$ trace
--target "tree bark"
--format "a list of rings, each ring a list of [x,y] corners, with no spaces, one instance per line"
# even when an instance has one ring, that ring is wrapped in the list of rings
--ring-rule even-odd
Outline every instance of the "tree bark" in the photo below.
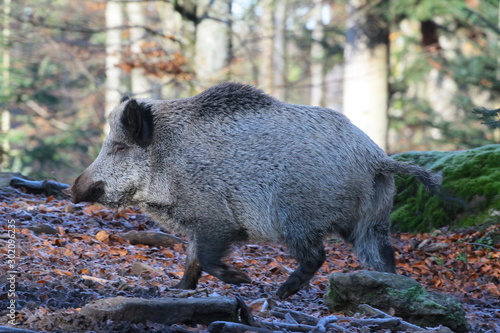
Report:
[[[312,32],[311,61],[311,91],[310,89],[311,97],[310,104],[317,106],[324,106],[324,49],[322,43],[324,35],[324,28],[322,20],[322,11],[324,4],[324,0],[317,0],[315,3],[313,17],[315,21],[315,26]]]
[[[274,37],[273,4],[273,0],[261,0],[262,14],[260,24],[260,41],[259,45],[261,53],[260,57],[261,61],[259,71],[259,76],[258,83],[260,88],[273,95],[273,44]]]
[[[117,28],[123,26],[123,14],[120,2],[112,0],[107,2],[105,12],[107,32],[106,33],[106,66],[105,117],[107,119],[112,110],[118,105],[122,96],[121,85],[121,70],[117,66],[121,60],[121,30]],[[106,135],[110,130],[106,126],[105,131]]]
[[[135,27],[130,29],[130,52],[132,57],[139,57],[142,53],[141,45],[146,33],[145,29],[140,27],[146,26],[146,19],[142,3],[138,2],[130,2],[125,5],[130,25]],[[142,68],[133,68],[130,73],[131,79],[131,91],[135,97],[150,97],[159,98],[159,96],[153,96],[153,85],[146,76]]]
[[[3,13],[3,26],[2,35],[3,39],[2,64],[2,78],[3,80],[2,85],[3,95],[8,98],[10,94],[10,37],[11,33],[10,26],[11,0],[4,0]],[[2,139],[0,151],[0,167],[7,168],[9,164],[8,158],[8,154],[10,150],[10,144],[7,138]],[[11,127],[10,112],[7,108],[1,111],[1,133],[4,135],[9,132]]]
[[[231,0],[222,0],[218,1],[204,0],[198,3],[198,16],[200,20],[196,28],[195,63],[195,69],[199,82],[202,87],[206,87],[229,78],[229,66],[231,58],[231,35],[230,26]]]
[[[275,0],[274,19],[273,64],[273,95],[280,100],[285,100],[286,98],[286,46],[285,30],[286,18],[286,0]]]
[[[344,56],[345,60],[343,106],[343,112],[350,118],[352,122],[362,130],[376,143],[383,149],[387,149],[387,140],[388,118],[387,112],[388,106],[388,26],[380,18],[375,11],[379,6],[387,4],[387,0],[382,1],[377,6],[369,8],[369,0],[349,0],[347,9],[348,13],[347,24],[347,42]]]
[[[161,20],[162,28],[165,34],[174,36],[177,38],[183,38],[181,31],[183,26],[182,17],[174,8],[173,3],[162,2],[158,3],[159,9],[159,15]],[[164,99],[175,99],[181,97],[183,92],[185,89],[185,84],[180,84],[178,80],[172,80],[169,78],[167,82],[163,82],[160,87],[161,91],[160,97]],[[181,44],[168,39],[161,39],[161,44],[164,49],[168,50],[169,53],[179,52],[186,55],[181,48]],[[190,22],[191,26],[192,22]]]

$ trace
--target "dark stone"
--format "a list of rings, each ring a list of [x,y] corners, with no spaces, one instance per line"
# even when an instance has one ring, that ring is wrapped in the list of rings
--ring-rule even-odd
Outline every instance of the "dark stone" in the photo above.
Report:
[[[427,291],[416,281],[405,276],[387,273],[370,271],[358,271],[353,273],[335,273],[329,276],[329,290],[325,296],[325,301],[332,311],[340,312],[357,312],[359,304],[366,304],[386,312],[393,308],[397,316],[416,325],[424,327],[432,327],[443,325],[448,327],[455,331],[460,333],[468,331],[468,324],[465,318],[465,313],[460,302],[452,296],[441,293]]]

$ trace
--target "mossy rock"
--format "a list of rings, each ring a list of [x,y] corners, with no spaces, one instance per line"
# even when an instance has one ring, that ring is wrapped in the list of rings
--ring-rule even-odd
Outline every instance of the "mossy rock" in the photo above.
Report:
[[[334,312],[356,313],[360,304],[367,304],[388,313],[392,308],[396,316],[414,324],[425,327],[432,327],[442,325],[446,326],[457,332],[467,332],[469,328],[461,303],[451,295],[428,291],[416,281],[408,277],[388,273],[368,271],[358,271],[350,273],[334,273],[329,276],[329,288],[325,296],[325,304]]]
[[[410,152],[393,155],[394,159],[423,166],[435,172],[441,173],[443,180],[442,184],[446,195],[463,200],[468,205],[465,209],[455,202],[439,198],[428,193],[423,186],[410,176],[396,176],[397,193],[394,199],[394,208],[391,216],[393,224],[397,226],[400,231],[407,232],[423,232],[446,226],[463,227],[481,224],[492,217],[492,213],[500,211],[500,145],[489,145],[469,150],[450,152]]]

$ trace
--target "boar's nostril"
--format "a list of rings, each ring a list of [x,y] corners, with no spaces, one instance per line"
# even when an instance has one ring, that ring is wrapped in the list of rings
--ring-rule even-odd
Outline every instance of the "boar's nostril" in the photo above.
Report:
[[[89,202],[99,202],[100,198],[104,195],[104,189],[105,185],[103,181],[92,182],[87,188],[82,188],[79,186],[73,186],[71,194],[72,194],[72,202],[76,203],[84,201]]]

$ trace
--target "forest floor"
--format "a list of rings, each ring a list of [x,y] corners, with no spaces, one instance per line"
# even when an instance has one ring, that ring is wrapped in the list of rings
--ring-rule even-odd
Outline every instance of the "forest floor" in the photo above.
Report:
[[[97,323],[86,321],[79,313],[81,307],[91,301],[105,297],[128,296],[151,298],[180,295],[178,290],[169,289],[182,278],[185,253],[182,243],[168,248],[132,245],[120,236],[132,230],[160,231],[157,225],[146,216],[133,209],[117,212],[98,205],[73,204],[68,201],[27,194],[8,188],[0,188],[0,236],[2,244],[8,244],[8,221],[15,221],[17,258],[14,266],[9,268],[7,246],[0,247],[2,258],[0,265],[0,325],[9,326],[6,307],[9,303],[7,271],[17,270],[15,295],[17,309],[15,322],[20,328],[51,332],[132,332],[136,331],[167,332],[169,327],[149,322],[144,324]],[[473,332],[500,332],[500,218],[482,227],[459,230],[437,230],[429,234],[394,233],[391,238],[396,252],[398,273],[416,280],[429,290],[452,294],[462,302]],[[257,318],[272,320],[262,308],[271,304],[320,317],[331,315],[323,300],[328,284],[328,274],[335,272],[348,272],[365,269],[344,242],[333,238],[326,241],[327,261],[313,279],[309,287],[284,301],[278,301],[274,294],[297,264],[283,247],[264,244],[247,244],[236,247],[227,262],[245,271],[254,280],[251,284],[236,286],[226,284],[207,274],[201,276],[198,297],[216,295],[242,298]],[[207,329],[202,325],[184,326],[187,330],[197,331]]]

